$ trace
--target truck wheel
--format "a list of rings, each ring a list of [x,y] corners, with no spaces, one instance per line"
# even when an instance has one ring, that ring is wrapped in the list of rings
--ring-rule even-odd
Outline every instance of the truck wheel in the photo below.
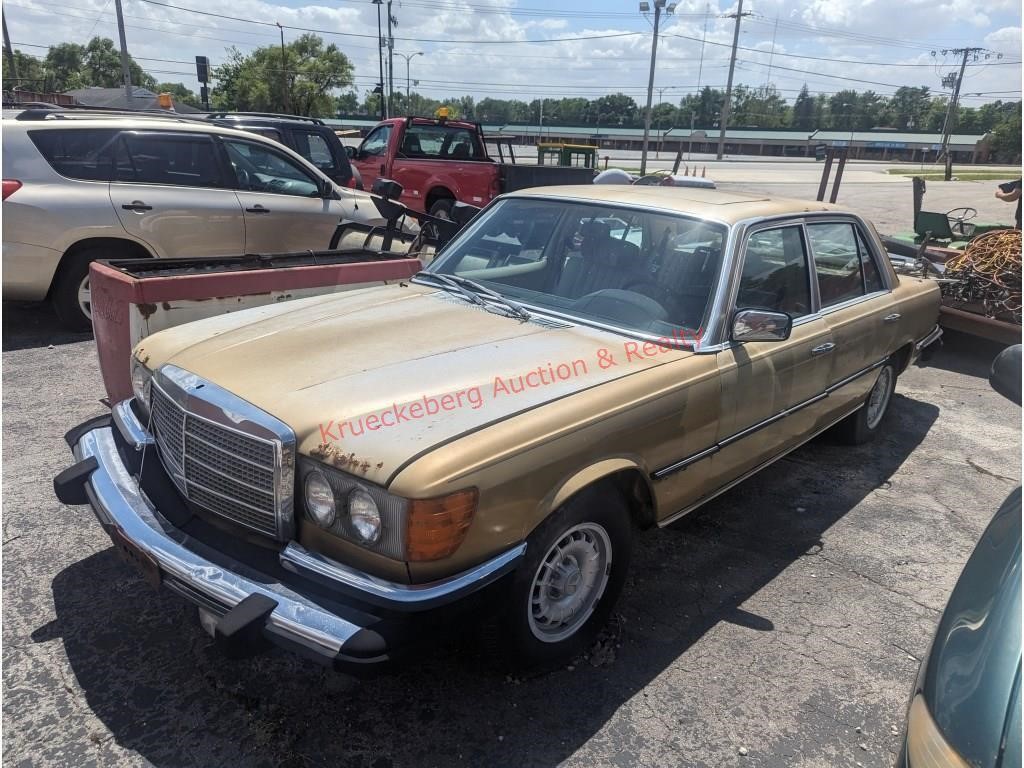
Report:
[[[429,211],[429,215],[449,221],[452,220],[452,211],[455,201],[449,198],[443,198],[436,201],[431,207]]]
[[[55,312],[62,325],[68,330],[78,332],[91,330],[91,294],[89,284],[89,265],[93,260],[104,257],[104,250],[97,248],[86,248],[75,254],[61,265],[51,291],[51,302]]]
[[[537,528],[528,538],[526,555],[510,586],[511,594],[504,603],[499,621],[509,654],[518,666],[542,667],[568,659],[582,650],[606,622],[623,586],[630,559],[632,536],[630,513],[623,498],[615,489],[593,488],[576,495]]]
[[[876,381],[863,405],[839,424],[837,430],[838,437],[845,443],[852,445],[859,445],[872,440],[879,431],[887,413],[895,387],[897,377],[896,369],[891,359],[881,366]]]

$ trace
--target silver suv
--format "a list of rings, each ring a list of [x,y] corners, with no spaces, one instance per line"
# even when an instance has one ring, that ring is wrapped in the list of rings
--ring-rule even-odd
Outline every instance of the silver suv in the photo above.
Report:
[[[196,121],[164,117],[28,111],[2,121],[3,209],[3,299],[50,300],[64,325],[75,330],[90,327],[89,262],[101,258],[197,256],[204,257],[326,249],[339,220],[378,221],[380,217],[366,192],[340,187],[297,153],[260,135]]]

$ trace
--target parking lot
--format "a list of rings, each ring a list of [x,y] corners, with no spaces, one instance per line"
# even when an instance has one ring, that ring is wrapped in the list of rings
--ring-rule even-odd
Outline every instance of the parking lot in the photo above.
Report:
[[[631,576],[612,623],[588,655],[555,672],[525,680],[494,673],[466,634],[375,679],[358,680],[312,666],[279,652],[250,661],[225,660],[198,626],[195,609],[167,592],[156,594],[118,558],[87,507],[63,507],[54,497],[50,479],[70,462],[63,432],[104,409],[94,343],[90,337],[63,333],[45,305],[5,305],[3,318],[4,494],[3,511],[3,627],[5,764],[13,766],[158,765],[348,766],[471,765],[889,766],[895,755],[910,686],[948,592],[991,514],[1020,479],[1020,410],[990,390],[986,370],[999,348],[952,334],[932,362],[909,370],[900,380],[882,440],[854,449],[817,439],[673,526],[639,537]]]

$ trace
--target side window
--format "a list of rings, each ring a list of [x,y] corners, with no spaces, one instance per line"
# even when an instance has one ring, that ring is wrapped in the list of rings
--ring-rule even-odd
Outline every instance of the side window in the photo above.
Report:
[[[861,253],[854,226],[848,223],[821,223],[806,225],[816,269],[822,308],[828,307],[864,295],[865,285],[861,259]]]
[[[885,290],[885,286],[871,250],[867,245],[867,241],[862,232],[858,228],[857,235],[862,267],[864,276],[865,289],[866,293],[870,293]]]
[[[374,129],[366,138],[360,148],[360,154],[371,156],[375,156],[382,155],[386,153],[391,131],[391,125],[385,125]]]
[[[108,181],[119,177],[115,170],[119,164],[126,165],[127,159],[123,152],[123,145],[117,140],[119,133],[115,130],[91,129],[77,130],[50,130],[30,131],[29,136],[42,155],[56,172],[68,178],[95,181]]]
[[[134,181],[142,183],[199,187],[225,187],[220,172],[216,148],[211,137],[199,134],[195,135],[123,132],[122,136],[127,147],[134,170]]]
[[[320,188],[316,179],[292,160],[281,153],[262,145],[234,139],[223,139],[239,190],[309,197],[318,196]]]
[[[283,143],[281,133],[275,129],[263,127],[245,127],[244,130],[278,142]]]
[[[811,308],[809,270],[806,251],[800,226],[788,226],[758,231],[752,234],[747,242],[743,269],[736,304],[737,308],[757,308],[785,312],[796,318],[808,314]]]
[[[334,170],[334,160],[330,148],[324,138],[318,134],[303,132],[296,132],[296,143],[300,150],[300,153],[321,170],[330,171]]]

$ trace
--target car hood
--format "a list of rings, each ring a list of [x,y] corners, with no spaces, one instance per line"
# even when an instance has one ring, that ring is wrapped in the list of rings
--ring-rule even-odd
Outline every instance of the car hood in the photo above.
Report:
[[[1020,698],[1018,692],[1021,656],[1021,491],[1020,487],[1006,499],[994,516],[964,568],[940,621],[925,670],[922,690],[933,717],[945,737],[971,765],[996,766],[1006,723],[1017,720],[1016,744],[1019,744]]]
[[[526,322],[485,311],[437,288],[411,284],[383,286],[248,310],[174,327],[142,340],[135,354],[152,369],[168,362],[215,383],[288,424],[296,433],[298,450],[386,485],[408,461],[458,436],[585,389],[688,354],[680,349],[662,350],[646,359],[624,355],[624,336],[588,327],[537,320]]]

